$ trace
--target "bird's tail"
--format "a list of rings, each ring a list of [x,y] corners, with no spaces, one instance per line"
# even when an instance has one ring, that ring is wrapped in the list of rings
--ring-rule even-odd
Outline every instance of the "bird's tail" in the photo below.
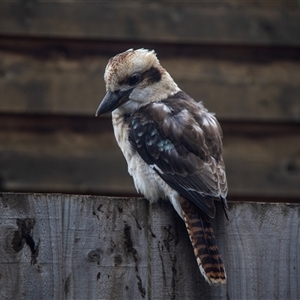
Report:
[[[200,216],[198,207],[191,202],[181,197],[180,201],[183,213],[185,223],[193,248],[194,252],[200,271],[206,280],[210,284],[226,284],[226,274],[225,270],[216,242],[211,224],[207,216]]]

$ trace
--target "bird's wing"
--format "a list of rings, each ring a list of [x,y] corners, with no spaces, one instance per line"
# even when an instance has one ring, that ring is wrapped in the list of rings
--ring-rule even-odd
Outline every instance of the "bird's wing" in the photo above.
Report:
[[[227,192],[227,184],[225,172],[225,168],[222,156],[222,132],[219,124],[213,115],[207,112],[201,103],[197,103],[182,91],[160,102],[153,102],[141,108],[130,117],[130,128],[129,139],[132,145],[138,152],[145,162],[152,166],[161,177],[165,181],[180,194],[196,204],[202,211],[211,217],[214,217],[215,211],[214,198],[218,198],[225,199]]]

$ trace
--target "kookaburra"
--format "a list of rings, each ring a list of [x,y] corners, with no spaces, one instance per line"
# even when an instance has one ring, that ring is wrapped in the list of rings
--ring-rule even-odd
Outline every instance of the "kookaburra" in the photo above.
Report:
[[[222,133],[221,128],[214,115],[208,112],[201,102],[198,103],[179,88],[170,75],[160,64],[154,51],[143,49],[134,50],[130,49],[111,58],[106,67],[104,77],[107,92],[96,112],[96,117],[112,111],[113,128],[116,140],[124,155],[128,165],[128,172],[133,178],[136,190],[141,193],[152,203],[162,198],[168,198],[179,215],[184,220],[200,270],[208,283],[217,284],[226,282],[226,273],[218,250],[210,221],[215,215],[216,210],[214,200],[221,200],[226,214],[227,204],[226,200],[227,186],[224,163],[222,155]]]

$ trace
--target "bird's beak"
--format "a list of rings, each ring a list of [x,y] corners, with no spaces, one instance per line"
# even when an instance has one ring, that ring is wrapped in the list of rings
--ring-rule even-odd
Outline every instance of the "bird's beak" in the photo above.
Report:
[[[108,91],[101,102],[97,110],[95,115],[97,117],[103,114],[111,112],[129,100],[129,96],[132,90],[133,89],[128,89],[130,90],[122,91],[118,91],[112,92]]]

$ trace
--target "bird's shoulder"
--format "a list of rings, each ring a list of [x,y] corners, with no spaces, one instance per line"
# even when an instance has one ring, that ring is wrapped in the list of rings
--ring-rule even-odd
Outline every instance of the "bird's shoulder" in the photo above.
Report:
[[[142,107],[130,116],[129,124],[131,141],[136,142],[139,147],[142,147],[141,143],[146,141],[145,146],[151,143],[151,137],[154,144],[154,137],[160,146],[163,142],[169,149],[172,145],[178,148],[183,145],[187,151],[191,152],[204,161],[208,160],[211,156],[218,160],[221,155],[222,149],[222,130],[215,116],[206,109],[201,102],[197,102],[185,92],[181,91],[163,100],[152,102]]]

